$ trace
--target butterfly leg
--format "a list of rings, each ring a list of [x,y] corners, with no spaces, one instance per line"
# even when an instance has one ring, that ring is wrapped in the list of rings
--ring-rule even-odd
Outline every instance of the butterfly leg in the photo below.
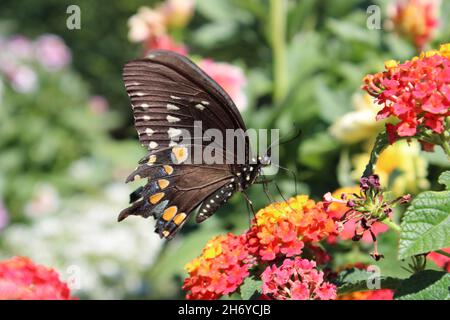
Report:
[[[247,204],[250,208],[253,214],[254,215],[255,215],[255,211],[253,205],[253,204],[248,195],[246,192],[247,191],[242,191],[242,193],[247,203]]]
[[[269,191],[268,184],[274,181],[273,179],[260,179],[262,180],[255,181],[254,184],[262,184],[263,186],[263,190],[269,201],[270,202],[272,203],[275,202],[275,201],[272,196],[271,196]]]
[[[263,190],[267,197],[270,203],[271,201],[271,203],[275,202],[271,195],[270,194],[268,186],[268,183],[263,183]]]

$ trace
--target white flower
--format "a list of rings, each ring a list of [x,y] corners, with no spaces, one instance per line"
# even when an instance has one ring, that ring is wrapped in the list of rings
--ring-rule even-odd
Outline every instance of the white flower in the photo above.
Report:
[[[333,123],[329,130],[334,137],[343,143],[350,144],[373,138],[380,132],[384,125],[384,121],[376,121],[376,116],[381,107],[374,104],[373,98],[368,95],[355,94],[353,97],[353,104],[356,110],[346,114]]]
[[[39,263],[51,266],[59,270],[63,279],[79,284],[80,288],[75,288],[74,294],[83,297],[102,299],[118,299],[139,293],[145,283],[145,273],[157,257],[162,241],[153,231],[153,221],[136,217],[121,223],[117,223],[117,215],[123,207],[127,205],[128,195],[131,189],[121,184],[112,184],[101,197],[94,199],[83,196],[75,197],[61,202],[61,211],[56,214],[43,216],[32,220],[30,224],[12,224],[2,234],[3,246],[6,256],[15,255],[27,256]]]

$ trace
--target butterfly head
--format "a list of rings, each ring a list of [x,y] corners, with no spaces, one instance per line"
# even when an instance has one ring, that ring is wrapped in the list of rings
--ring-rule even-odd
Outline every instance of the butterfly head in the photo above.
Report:
[[[271,165],[271,160],[270,155],[269,157],[266,153],[266,155],[258,157],[258,164],[262,167],[267,167]]]

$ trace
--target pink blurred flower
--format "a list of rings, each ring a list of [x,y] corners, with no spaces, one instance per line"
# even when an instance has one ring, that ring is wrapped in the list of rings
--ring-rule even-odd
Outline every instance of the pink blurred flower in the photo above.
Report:
[[[101,114],[105,112],[109,109],[109,104],[107,100],[102,96],[98,95],[94,95],[89,98],[89,100],[88,105],[90,110],[95,114]]]
[[[57,210],[60,204],[60,199],[58,191],[51,185],[47,184],[43,184],[37,186],[34,194],[31,200],[25,207],[25,212],[27,216],[32,217],[40,216]]]
[[[130,41],[135,42],[141,42],[149,40],[153,37],[160,36],[166,33],[165,17],[163,13],[159,10],[151,9],[147,7],[141,7],[136,14],[130,17],[128,21],[129,30],[128,37]]]
[[[243,72],[239,67],[226,63],[216,62],[211,59],[202,59],[198,64],[200,68],[204,71],[222,87],[230,96],[240,111],[244,110],[247,106],[247,98],[243,88],[247,85],[247,81]]]
[[[12,86],[15,91],[22,93],[29,93],[33,92],[37,89],[38,83],[37,75],[34,70],[24,65],[21,65],[16,67],[11,67],[7,74]]]
[[[145,42],[144,47],[145,54],[147,55],[148,51],[155,49],[160,49],[173,51],[178,53],[182,55],[186,55],[188,54],[188,50],[186,46],[182,44],[180,44],[174,41],[173,38],[166,34],[158,36],[152,37]]]
[[[27,38],[23,36],[19,35],[17,35],[8,39],[8,41],[4,44],[6,44],[5,48],[1,49],[8,51],[9,54],[15,58],[13,59],[28,59],[32,58],[34,53],[33,49],[33,45],[31,41]]]
[[[42,66],[49,71],[56,71],[62,68],[68,64],[71,60],[71,53],[69,49],[65,44],[61,38],[55,35],[48,34],[40,36],[35,43],[36,53],[36,57]]]
[[[167,26],[171,27],[180,28],[185,26],[190,20],[193,14],[195,2],[194,0],[166,0],[161,6],[160,8],[164,14],[166,21]]]

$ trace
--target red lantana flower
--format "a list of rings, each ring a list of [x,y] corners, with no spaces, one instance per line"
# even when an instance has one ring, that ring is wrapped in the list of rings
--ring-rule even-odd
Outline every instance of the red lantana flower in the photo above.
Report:
[[[188,292],[186,299],[199,299],[204,300],[217,299],[224,295],[234,292],[242,283],[245,277],[249,276],[249,269],[252,265],[252,261],[245,244],[246,239],[244,235],[237,236],[230,233],[225,236],[219,236],[212,239],[207,243],[203,250],[201,255],[188,263],[185,267],[190,276],[184,280],[183,290]]]
[[[261,276],[263,283],[262,293],[268,298],[279,300],[328,300],[336,298],[336,286],[325,281],[323,272],[316,269],[316,262],[296,257],[293,259],[285,259],[280,267],[273,265],[267,267]]]
[[[393,117],[397,119],[396,124],[388,123],[386,127],[389,142],[393,143],[400,137],[410,137],[428,134],[427,130],[434,134],[442,134],[445,129],[445,118],[450,116],[450,56],[448,52],[449,44],[441,46],[440,51],[432,51],[424,53],[420,56],[400,64],[394,61],[387,61],[385,71],[365,77],[363,89],[376,98],[377,103],[384,106],[377,116],[377,120]],[[425,139],[427,149],[431,148],[432,140]]]
[[[30,259],[23,257],[13,257],[13,258],[0,262],[0,300],[19,300],[67,300],[74,299],[70,294],[70,290],[66,283],[60,281],[58,273],[54,270],[41,265],[34,264]]]
[[[436,265],[442,268],[448,272],[450,272],[450,258],[439,253],[434,252],[430,252],[427,256],[427,258],[434,262]],[[446,248],[441,250],[443,251],[450,254],[450,248]]]

